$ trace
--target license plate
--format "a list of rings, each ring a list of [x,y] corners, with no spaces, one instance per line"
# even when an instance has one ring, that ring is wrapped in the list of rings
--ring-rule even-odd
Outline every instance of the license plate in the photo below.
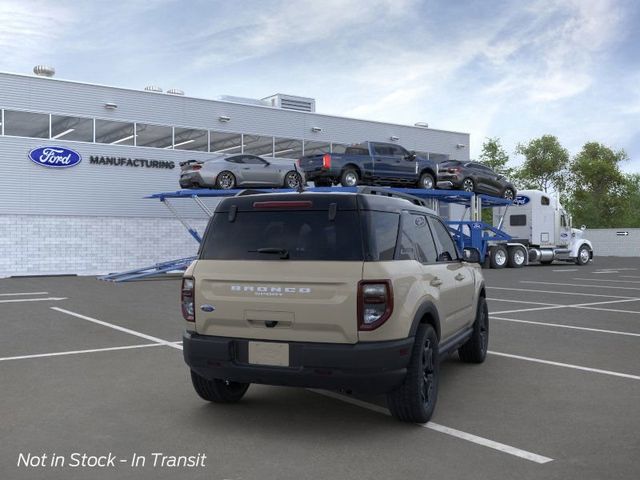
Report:
[[[249,341],[248,350],[248,363],[260,365],[281,366],[289,366],[289,344],[285,343],[263,342],[259,342]]]

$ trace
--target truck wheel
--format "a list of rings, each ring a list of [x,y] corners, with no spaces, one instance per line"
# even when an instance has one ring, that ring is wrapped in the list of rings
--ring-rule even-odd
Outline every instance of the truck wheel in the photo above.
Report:
[[[489,317],[487,304],[485,297],[480,297],[478,304],[476,316],[473,326],[473,332],[471,336],[458,350],[459,357],[463,362],[470,363],[480,363],[484,362],[487,353],[489,336]]]
[[[354,187],[358,185],[359,178],[358,174],[355,170],[351,168],[346,168],[342,173],[340,182],[342,186],[347,187]]]
[[[508,256],[507,249],[502,245],[497,245],[490,248],[490,267],[496,269],[500,269],[505,267],[508,261]]]
[[[503,198],[509,200],[513,200],[515,195],[514,196],[514,191],[512,188],[508,187],[504,190],[502,197],[503,195]]]
[[[588,247],[586,245],[582,245],[578,250],[578,254],[576,258],[576,264],[579,265],[584,265],[588,263],[590,259],[590,251]]]
[[[524,266],[526,262],[526,258],[527,252],[521,247],[508,247],[508,266],[511,268],[520,268]]]
[[[435,331],[431,325],[421,324],[417,331],[409,365],[407,369],[407,374],[402,384],[397,389],[387,393],[387,402],[392,415],[399,420],[406,422],[419,423],[428,422],[434,411],[437,399],[439,372],[438,349],[438,339]]]
[[[418,188],[425,189],[434,189],[435,187],[435,183],[433,175],[429,173],[423,173],[420,177],[418,184]]]
[[[216,179],[215,183],[217,188],[222,189],[233,189],[236,184],[236,178],[231,172],[227,171],[222,171],[224,172],[219,173]]]
[[[475,190],[475,186],[474,181],[470,178],[465,178],[462,183],[461,186],[463,191],[470,192],[474,192]]]
[[[192,383],[197,394],[205,400],[217,403],[234,403],[239,401],[245,394],[250,384],[233,382],[217,379],[209,380],[199,375],[192,370],[191,375]]]

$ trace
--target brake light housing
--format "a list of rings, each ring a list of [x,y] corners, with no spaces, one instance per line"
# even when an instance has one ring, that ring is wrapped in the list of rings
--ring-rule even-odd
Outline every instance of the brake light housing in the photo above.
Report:
[[[183,277],[182,281],[181,292],[181,308],[183,317],[186,321],[191,322],[195,322],[194,290],[195,284],[195,280],[191,277]]]
[[[369,331],[377,329],[389,319],[393,311],[393,292],[392,285],[390,280],[372,280],[360,281],[358,285],[358,331]]]
[[[330,169],[331,167],[331,155],[329,154],[324,154],[322,158],[323,164],[322,163],[322,168],[326,169]]]

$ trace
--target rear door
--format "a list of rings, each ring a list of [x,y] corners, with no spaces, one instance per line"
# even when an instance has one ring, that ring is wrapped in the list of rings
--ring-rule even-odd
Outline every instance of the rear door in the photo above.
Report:
[[[357,342],[357,284],[362,278],[363,250],[357,211],[336,211],[333,220],[326,210],[284,210],[276,209],[216,213],[208,228],[194,272],[196,283],[196,332],[207,335],[285,341],[352,343]]]

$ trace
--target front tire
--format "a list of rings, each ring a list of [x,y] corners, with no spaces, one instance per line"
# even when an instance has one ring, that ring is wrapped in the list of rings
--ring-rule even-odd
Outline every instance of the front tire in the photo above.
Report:
[[[475,320],[473,326],[473,332],[471,336],[458,350],[459,357],[463,362],[470,363],[481,363],[485,360],[488,348],[489,332],[489,316],[487,303],[485,297],[480,297],[479,300]]]
[[[438,340],[436,333],[432,326],[427,324],[421,324],[417,331],[409,365],[407,369],[407,374],[402,384],[396,389],[387,394],[387,402],[392,415],[400,421],[416,423],[427,423],[433,414],[437,400],[439,375]]]
[[[430,190],[435,188],[435,181],[433,175],[429,173],[423,173],[420,177],[418,184],[418,188]]]
[[[298,189],[302,182],[302,177],[298,172],[294,171],[288,171],[284,178],[284,187],[292,189]]]
[[[509,187],[507,187],[503,192],[502,198],[509,200],[514,200],[515,194],[513,189]]]
[[[244,395],[251,384],[245,383],[232,382],[219,379],[208,380],[191,370],[191,378],[193,386],[197,394],[205,400],[216,403],[237,403]]]
[[[464,191],[469,192],[474,192],[475,190],[475,185],[474,181],[470,178],[465,178],[462,183],[460,188]]]
[[[236,178],[231,172],[227,171],[223,171],[218,174],[215,184],[217,188],[225,190],[232,189],[236,186]]]
[[[582,245],[578,250],[578,254],[576,258],[576,264],[581,266],[587,264],[589,261],[591,256],[590,254],[590,250],[586,245]]]
[[[351,168],[346,168],[342,173],[341,177],[340,182],[343,187],[353,187],[357,186],[359,182],[359,178],[358,174],[355,169]]]

